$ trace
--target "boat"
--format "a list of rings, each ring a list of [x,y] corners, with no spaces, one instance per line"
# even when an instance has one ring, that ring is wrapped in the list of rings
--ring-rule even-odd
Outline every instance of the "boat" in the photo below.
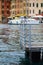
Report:
[[[8,24],[12,24],[10,25],[15,24],[20,24],[20,19],[12,19],[14,20],[9,20]]]
[[[17,25],[22,24],[39,24],[39,20],[37,20],[30,18],[19,18],[21,19],[17,19],[9,20],[8,24],[12,24],[10,25],[15,24],[13,25],[17,24],[15,25],[19,24]]]
[[[39,22],[42,23],[43,23],[43,16],[41,15],[36,15],[38,16],[34,15],[36,16],[32,16],[30,17],[41,21]]]

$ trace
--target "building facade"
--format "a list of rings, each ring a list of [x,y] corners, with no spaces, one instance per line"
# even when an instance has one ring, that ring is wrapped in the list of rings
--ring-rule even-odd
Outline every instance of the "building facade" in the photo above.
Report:
[[[20,15],[26,16],[24,15],[29,16],[31,16],[43,13],[43,0],[11,0],[11,15],[13,16],[17,15],[20,16],[18,15],[22,16]]]
[[[8,16],[9,18],[10,15],[10,10],[11,6],[10,8],[11,4],[11,1],[9,0],[1,0],[2,3],[1,6],[2,17],[2,21],[4,21],[4,23]]]
[[[29,0],[29,16],[33,16],[34,15],[43,13],[43,0]]]
[[[1,0],[0,1],[0,23],[2,21],[2,17],[1,6],[2,3]]]
[[[11,17],[18,16],[25,16],[30,13],[28,13],[29,11],[29,7],[26,5],[28,5],[27,2],[28,4],[27,0],[11,0]]]
[[[14,18],[16,16],[31,16],[43,13],[43,0],[0,0],[0,22],[2,20],[6,21],[4,20],[10,16]]]

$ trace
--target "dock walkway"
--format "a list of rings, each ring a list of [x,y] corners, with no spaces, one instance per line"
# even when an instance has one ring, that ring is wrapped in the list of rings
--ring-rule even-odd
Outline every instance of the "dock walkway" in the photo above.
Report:
[[[27,25],[23,24],[25,25],[20,25],[20,42],[21,46],[25,49],[26,47],[31,48],[43,48],[43,23],[41,24],[29,24]]]

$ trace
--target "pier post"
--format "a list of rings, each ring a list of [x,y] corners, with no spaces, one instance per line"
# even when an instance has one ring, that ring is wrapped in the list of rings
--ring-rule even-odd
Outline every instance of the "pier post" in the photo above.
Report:
[[[31,49],[31,25],[29,25],[29,49]]]
[[[41,48],[40,59],[41,61],[42,59],[42,48]]]

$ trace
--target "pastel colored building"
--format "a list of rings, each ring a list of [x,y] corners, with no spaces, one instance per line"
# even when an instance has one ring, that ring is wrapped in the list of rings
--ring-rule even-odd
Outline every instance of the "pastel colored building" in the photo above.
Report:
[[[1,8],[2,10],[1,6],[1,2],[2,4],[1,0],[0,1],[0,23],[2,20],[2,15]]]
[[[29,0],[29,16],[32,16],[38,14],[42,14],[43,12],[43,0]]]
[[[29,12],[28,10],[30,9],[26,6],[26,3],[27,1],[26,0],[11,0],[11,17],[15,17],[15,16],[26,16],[28,11]],[[28,14],[29,14],[29,13]]]
[[[4,22],[7,18],[8,17],[10,16],[10,10],[11,6],[10,8],[11,4],[11,1],[9,0],[1,0],[1,8],[2,18],[2,22],[4,19]]]

